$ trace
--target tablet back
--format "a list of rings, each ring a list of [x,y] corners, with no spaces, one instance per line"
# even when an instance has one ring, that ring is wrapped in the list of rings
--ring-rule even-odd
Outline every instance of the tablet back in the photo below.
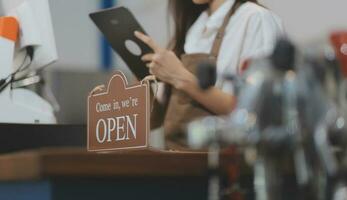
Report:
[[[130,69],[139,80],[143,79],[145,76],[149,75],[149,71],[145,64],[141,59],[141,56],[148,53],[151,53],[152,51],[147,45],[138,39],[134,35],[134,31],[139,31],[145,33],[142,27],[128,9],[124,7],[116,7],[96,12],[90,14],[90,17],[96,25],[104,35],[112,47],[120,56],[123,59]]]

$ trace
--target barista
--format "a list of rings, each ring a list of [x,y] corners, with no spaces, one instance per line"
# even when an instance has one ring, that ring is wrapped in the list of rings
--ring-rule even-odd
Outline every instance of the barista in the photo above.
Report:
[[[277,16],[269,10],[260,5],[254,0],[170,0],[170,9],[173,16],[175,27],[175,33],[168,49],[161,47],[150,37],[139,32],[135,32],[135,36],[152,48],[154,53],[143,55],[142,60],[147,63],[150,72],[171,88],[164,120],[164,134],[170,138],[182,136],[184,132],[184,127],[191,121],[199,117],[211,115],[227,115],[233,110],[236,100],[227,84],[218,75],[215,86],[206,91],[202,91],[199,87],[196,75],[196,68],[200,63],[207,62],[216,64],[218,74],[237,75],[240,71],[240,66],[247,60],[251,58],[270,54],[278,37],[282,34],[281,22]]]

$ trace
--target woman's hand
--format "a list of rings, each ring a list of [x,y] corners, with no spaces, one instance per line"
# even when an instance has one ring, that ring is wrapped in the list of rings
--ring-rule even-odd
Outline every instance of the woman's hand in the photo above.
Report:
[[[158,79],[171,85],[177,89],[184,91],[194,99],[212,112],[220,115],[229,114],[234,106],[235,102],[235,98],[219,89],[214,87],[206,91],[201,90],[198,84],[197,78],[184,67],[182,62],[177,57],[174,52],[162,48],[158,45],[149,37],[139,32],[135,32],[135,36],[146,44],[153,49],[154,53],[144,55],[142,58],[143,61],[148,63],[147,65],[151,74],[155,75]]]
[[[179,58],[175,54],[174,52],[166,49],[162,48],[154,42],[152,38],[140,32],[136,31],[135,36],[146,44],[152,49],[154,53],[144,55],[141,59],[145,62],[147,62],[147,66],[149,69],[150,73],[154,75],[159,79],[164,82],[168,83],[178,89],[183,89],[184,85],[188,82],[195,81],[195,76],[188,71],[183,65]]]

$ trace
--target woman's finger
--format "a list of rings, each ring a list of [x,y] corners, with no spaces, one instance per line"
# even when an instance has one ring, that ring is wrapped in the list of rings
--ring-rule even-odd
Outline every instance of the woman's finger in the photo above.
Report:
[[[145,55],[141,57],[141,60],[145,62],[152,62],[153,60],[153,58],[155,54],[145,54]]]
[[[150,37],[138,31],[135,31],[135,36],[146,44],[155,52],[159,52],[161,49],[161,47],[155,43],[153,39]]]
[[[152,75],[154,75],[153,71],[151,70],[153,69],[149,69],[149,73]]]
[[[159,69],[157,68],[161,67],[161,65],[155,62],[149,62],[151,63],[147,63],[146,66],[150,69]]]
[[[151,63],[147,63],[146,66],[151,69],[155,67],[156,64],[153,62],[149,62]]]

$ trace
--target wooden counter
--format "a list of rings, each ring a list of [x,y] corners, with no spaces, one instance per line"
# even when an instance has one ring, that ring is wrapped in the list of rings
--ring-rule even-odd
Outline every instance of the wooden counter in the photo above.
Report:
[[[26,151],[7,154],[0,156],[0,181],[25,180],[37,180],[50,177],[117,177],[158,176],[202,176],[206,175],[207,169],[207,154],[199,152],[158,151],[154,150],[128,151],[108,153],[91,153],[79,148],[56,149],[52,148],[45,148],[33,151]],[[231,153],[228,160],[233,160]],[[224,161],[228,158],[225,156]]]
[[[144,197],[151,199],[206,199],[207,195],[207,153],[194,152],[160,151],[151,150],[133,151],[127,151],[112,153],[90,153],[82,148],[43,148],[38,150],[24,151],[0,155],[0,199],[23,200],[40,199],[44,200],[95,199],[117,199],[114,195],[116,192],[119,199],[137,199]],[[222,154],[222,161],[223,165],[237,162],[237,155],[232,152]],[[23,193],[16,192],[21,190]]]

